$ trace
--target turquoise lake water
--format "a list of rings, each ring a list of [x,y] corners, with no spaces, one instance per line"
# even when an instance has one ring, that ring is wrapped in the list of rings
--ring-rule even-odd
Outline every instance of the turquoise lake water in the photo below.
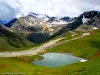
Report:
[[[32,63],[36,65],[50,67],[57,67],[66,65],[78,62],[82,62],[80,61],[85,59],[78,57],[74,56],[70,53],[46,53],[43,55],[41,55],[45,58],[41,60],[33,61]]]

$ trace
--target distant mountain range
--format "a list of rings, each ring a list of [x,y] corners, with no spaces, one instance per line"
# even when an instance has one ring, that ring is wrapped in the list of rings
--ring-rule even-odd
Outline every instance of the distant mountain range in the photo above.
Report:
[[[9,22],[5,24],[6,23],[1,23],[8,27],[14,30],[14,31],[21,32],[22,32],[22,33],[26,31],[27,33],[32,32],[36,32],[49,33],[50,35],[54,33],[56,28],[58,27],[57,31],[59,28],[59,24],[60,26],[68,23],[72,21],[74,21],[70,18],[66,17],[60,18],[54,17],[50,17],[47,15],[43,14],[39,14],[31,12],[29,15],[23,17],[17,18],[15,18]]]
[[[31,12],[31,13],[26,16],[31,16],[37,19],[41,19],[39,20],[50,23],[53,25],[54,24],[59,25],[63,24],[67,24],[68,22],[73,21],[73,18],[67,17],[68,16],[60,18],[56,17],[51,17],[45,14],[39,14]],[[13,22],[14,24],[18,18],[15,18],[9,22],[5,20],[0,20],[0,24],[4,24],[8,27],[12,26]],[[25,16],[24,15],[24,17],[25,17]]]
[[[5,24],[6,21],[1,21],[2,25],[3,24],[14,32],[18,33],[21,36],[31,41],[32,42],[36,43],[40,43],[51,39],[55,37],[64,33],[64,32],[71,31],[79,31],[88,32],[93,30],[94,29],[100,29],[100,12],[96,11],[87,11],[89,12],[85,12],[77,17],[73,18],[67,17],[68,16],[60,18],[56,17],[50,17],[47,15],[38,14],[34,13],[30,13],[29,15],[23,17],[17,18],[16,18],[12,20],[8,23]]]

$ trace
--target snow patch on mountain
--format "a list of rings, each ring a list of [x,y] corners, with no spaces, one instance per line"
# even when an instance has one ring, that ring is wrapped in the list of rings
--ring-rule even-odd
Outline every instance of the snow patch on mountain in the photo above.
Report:
[[[82,22],[85,23],[89,21],[91,19],[85,18],[84,14],[83,17]]]
[[[47,21],[51,18],[47,15],[45,14],[39,14],[31,12],[29,15],[33,16],[46,22]]]

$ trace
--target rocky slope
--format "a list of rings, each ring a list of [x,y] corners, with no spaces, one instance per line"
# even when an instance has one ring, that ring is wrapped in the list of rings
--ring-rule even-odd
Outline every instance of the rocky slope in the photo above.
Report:
[[[23,32],[24,31],[31,32],[35,31],[33,32],[43,32],[50,27],[48,25],[46,22],[44,22],[37,18],[32,16],[27,16],[25,17],[21,17],[18,19],[17,20],[11,27],[12,29],[18,31]]]

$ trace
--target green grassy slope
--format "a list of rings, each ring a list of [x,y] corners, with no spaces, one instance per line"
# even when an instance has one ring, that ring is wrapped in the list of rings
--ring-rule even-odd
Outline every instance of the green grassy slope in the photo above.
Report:
[[[59,46],[57,46],[47,50],[47,51],[54,52],[65,52],[63,53],[67,52],[70,52],[74,54],[75,55],[82,57],[88,58],[92,56],[97,52],[99,51],[100,47],[100,30],[98,30],[90,33],[92,34],[86,37],[75,40],[61,45]]]
[[[19,34],[12,32],[12,30],[10,30],[10,29],[5,27],[1,25],[0,26],[0,51],[8,51],[19,50],[27,48],[31,48],[31,47],[36,45],[32,43],[19,35]]]
[[[48,52],[62,52],[66,53],[68,52],[72,52],[73,54],[74,55],[86,58],[87,60],[88,58],[88,61],[83,63],[76,63],[60,67],[52,68],[43,67],[34,65],[32,65],[30,61],[27,60],[32,60],[32,59],[34,60],[36,58],[41,58],[36,56],[30,58],[28,57],[12,58],[0,58],[0,60],[3,60],[1,61],[0,62],[0,73],[7,72],[23,72],[27,74],[25,75],[100,75],[100,30],[98,30],[93,32],[92,31],[91,35],[79,39],[65,44],[63,44],[59,46],[57,46],[48,50]]]

